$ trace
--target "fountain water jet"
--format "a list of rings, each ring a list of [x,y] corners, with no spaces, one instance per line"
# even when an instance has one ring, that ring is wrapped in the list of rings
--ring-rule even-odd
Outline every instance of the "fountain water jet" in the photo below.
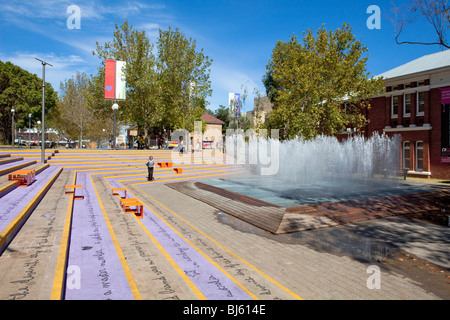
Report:
[[[206,203],[255,226],[276,234],[301,231],[339,225],[345,223],[392,216],[416,211],[415,203],[420,194],[431,192],[430,187],[404,184],[397,176],[400,164],[400,136],[390,137],[376,134],[368,138],[356,136],[340,142],[336,138],[321,136],[311,140],[297,139],[281,142],[275,139],[267,139],[237,134],[226,138],[227,163],[242,164],[249,168],[250,174],[220,179],[208,179],[196,182],[189,181],[170,184],[170,187]],[[269,170],[273,174],[267,174],[267,167],[277,170]]]
[[[359,135],[340,142],[334,137],[319,136],[311,140],[296,139],[280,143],[279,152],[279,171],[276,177],[291,182],[301,184],[314,184],[320,181],[337,179],[372,178],[377,174],[385,176],[395,174],[399,171],[400,136],[389,137],[385,135],[374,134],[367,139]]]
[[[227,154],[235,157],[235,163],[245,164],[250,171],[256,174],[252,177],[212,180],[206,183],[228,190],[284,207],[289,207],[375,196],[383,196],[390,195],[391,188],[399,185],[399,179],[391,179],[399,172],[400,156],[400,136],[389,137],[384,134],[375,134],[368,138],[358,135],[342,141],[333,137],[319,136],[310,140],[305,140],[301,138],[280,142],[276,140],[255,137],[251,135],[245,142],[245,135],[239,134],[227,137]],[[269,166],[277,168],[272,175],[261,173]],[[230,147],[234,147],[232,152],[228,152]],[[259,149],[264,145],[263,152]],[[275,165],[272,161],[279,161]]]

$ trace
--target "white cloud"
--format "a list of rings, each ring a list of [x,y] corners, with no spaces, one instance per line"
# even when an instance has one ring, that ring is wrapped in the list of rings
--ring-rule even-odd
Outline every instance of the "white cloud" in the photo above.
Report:
[[[75,75],[77,70],[84,71],[79,67],[85,64],[84,59],[77,55],[69,55],[67,56],[57,55],[53,53],[31,52],[17,52],[11,56],[5,56],[1,55],[1,61],[9,61],[14,64],[17,65],[31,73],[35,74],[42,79],[42,63],[34,58],[42,59],[53,66],[46,66],[46,82],[50,83],[55,90],[59,91],[60,82],[70,78]]]
[[[249,74],[244,71],[238,70],[225,65],[216,65],[214,61],[211,67],[211,80],[217,87],[230,92],[242,92],[242,85],[246,86],[249,92],[249,94],[252,93],[254,88],[260,88],[261,86],[257,84]]]
[[[67,8],[71,5],[76,5],[80,7],[82,19],[89,19],[94,20],[103,18],[107,15],[116,15],[124,17],[140,14],[144,10],[157,10],[165,8],[160,4],[151,5],[136,1],[118,2],[118,4],[112,4],[106,1],[104,5],[99,1],[95,2],[84,0],[78,0],[75,2],[68,0],[10,0],[0,3],[0,11],[5,18],[20,19],[64,19],[68,17]]]
[[[151,23],[144,23],[140,25],[136,26],[136,29],[145,31],[147,36],[152,40],[154,40],[158,37],[159,33],[159,29],[161,28],[161,25],[157,23],[153,22],[149,22]]]
[[[262,85],[257,83],[252,75],[254,72],[248,71],[250,70],[239,69],[235,66],[220,64],[214,61],[211,67],[211,73],[210,77],[213,90],[213,95],[209,100],[211,103],[210,108],[214,109],[221,105],[228,105],[228,93],[231,92],[243,94],[244,88],[241,86],[245,86],[247,90],[247,97],[243,112],[253,110],[255,97],[254,90],[256,89],[261,92],[263,91]]]

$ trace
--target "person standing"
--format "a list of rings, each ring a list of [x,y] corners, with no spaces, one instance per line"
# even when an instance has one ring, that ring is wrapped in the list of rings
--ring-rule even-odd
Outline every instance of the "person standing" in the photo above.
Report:
[[[183,154],[184,150],[183,142],[183,138],[181,135],[179,138],[178,149],[180,154]]]
[[[154,164],[153,157],[151,156],[150,155],[149,159],[146,164],[148,168],[148,181],[150,181],[154,180],[153,176]]]
[[[162,149],[162,141],[161,137],[158,137],[157,139],[158,149]]]

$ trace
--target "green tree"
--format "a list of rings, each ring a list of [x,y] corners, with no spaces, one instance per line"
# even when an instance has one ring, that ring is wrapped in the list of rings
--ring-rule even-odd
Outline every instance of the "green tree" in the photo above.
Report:
[[[227,128],[228,128],[230,122],[229,115],[229,107],[223,105],[219,105],[219,107],[215,112],[214,116],[224,122],[223,128],[222,129],[223,133],[225,133]]]
[[[59,121],[53,121],[54,125],[58,130],[59,132],[64,133],[70,137],[78,139],[82,141],[84,136],[89,136],[91,129],[96,128],[96,119],[88,106],[88,88],[90,83],[88,76],[84,73],[77,72],[76,76],[61,82],[60,89],[60,97],[58,101],[57,113]]]
[[[98,70],[98,74],[92,78],[92,88],[90,89],[92,98],[91,105],[95,110],[96,114],[101,117],[107,117],[112,114],[111,111],[112,101],[107,101],[103,98],[104,88],[105,59],[125,61],[126,63],[125,73],[127,86],[126,100],[119,102],[118,118],[125,122],[137,124],[147,133],[151,126],[161,121],[163,113],[162,106],[159,100],[159,92],[161,88],[159,79],[155,65],[155,58],[153,52],[153,46],[146,35],[145,31],[140,31],[136,30],[126,21],[119,27],[116,23],[113,40],[106,43],[102,46],[97,43],[96,54],[102,59],[102,63]]]
[[[201,121],[201,115],[206,111],[206,98],[211,95],[212,91],[209,77],[212,60],[203,53],[203,49],[197,50],[196,41],[191,38],[187,38],[179,29],[173,29],[170,27],[165,31],[160,30],[157,42],[157,65],[161,83],[161,97],[163,102],[165,115],[164,118],[164,123],[176,129],[180,128],[192,131],[194,126],[194,121]]]
[[[175,129],[181,128],[192,130],[195,120],[200,120],[207,104],[206,99],[212,92],[209,79],[210,67],[212,60],[205,56],[202,49],[198,52],[196,46],[196,41],[188,38],[177,29],[170,28],[166,31],[160,30],[156,45],[156,54],[154,54],[155,44],[151,44],[145,32],[136,30],[125,21],[120,27],[116,23],[113,41],[101,45],[97,44],[96,54],[103,60],[97,75],[93,77],[91,92],[92,101],[90,103],[98,116],[106,116],[110,111],[112,103],[105,103],[103,97],[104,59],[121,60],[127,62],[125,71],[127,86],[127,100],[119,102],[119,119],[131,124],[137,124],[147,134],[153,128],[162,128]]]
[[[15,124],[16,128],[28,128],[29,122],[28,114],[32,114],[31,120],[33,125],[38,120],[42,118],[42,79],[15,65],[10,62],[4,62],[0,61],[0,142],[11,142],[12,122],[12,115],[11,110],[15,109]],[[51,115],[57,100],[57,95],[50,84],[46,83],[45,99],[46,115]]]
[[[323,25],[314,37],[311,29],[304,33],[303,43],[300,43],[295,35],[291,36],[288,42],[278,42],[266,68],[267,72],[263,80],[266,90],[274,105],[273,110],[267,123],[267,128],[274,129],[280,129],[280,137],[287,138],[292,138],[300,135],[308,139],[321,134],[328,135],[335,135],[349,126],[359,128],[363,127],[367,122],[365,115],[365,110],[370,107],[370,98],[376,93],[381,92],[383,84],[381,79],[370,78],[366,68],[368,58],[362,55],[368,50],[360,41],[356,41],[349,25],[345,24],[335,31],[327,31]]]

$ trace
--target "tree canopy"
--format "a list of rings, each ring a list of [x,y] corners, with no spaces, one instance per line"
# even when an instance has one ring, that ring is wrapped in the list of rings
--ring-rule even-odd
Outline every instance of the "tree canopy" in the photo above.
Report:
[[[301,136],[308,139],[318,135],[335,135],[349,126],[359,128],[366,124],[365,109],[369,107],[369,99],[376,93],[382,91],[382,80],[370,78],[366,68],[368,57],[362,55],[368,50],[360,41],[356,41],[348,24],[344,24],[341,28],[334,31],[327,31],[323,25],[314,36],[311,29],[304,33],[303,43],[299,42],[296,36],[292,35],[287,42],[278,41],[266,68],[267,71],[263,79],[266,91],[274,106],[267,123],[267,129],[280,129],[280,138],[293,138],[297,136]]]
[[[99,136],[99,130],[103,127],[94,115],[91,108],[89,108],[89,93],[88,89],[90,84],[89,78],[85,73],[77,72],[77,74],[71,78],[61,82],[60,89],[60,95],[55,112],[57,116],[52,121],[53,126],[61,133],[63,133],[73,138],[78,138],[81,142],[85,134],[91,137]]]
[[[103,99],[104,60],[108,59],[126,61],[125,73],[127,86],[127,100],[119,102],[119,119],[132,124],[136,124],[146,133],[152,128],[188,129],[192,131],[195,120],[201,120],[201,116],[206,109],[206,99],[211,93],[211,86],[209,78],[211,59],[203,53],[203,49],[197,50],[196,41],[186,37],[180,30],[170,28],[165,31],[160,30],[156,44],[151,43],[145,32],[136,30],[125,21],[121,26],[116,25],[113,40],[102,45],[98,44],[95,53],[103,60],[98,73],[93,79],[94,88],[91,88],[92,96],[91,106],[95,109],[97,115],[110,113],[111,104]]]
[[[29,72],[10,62],[0,62],[0,141],[6,142],[10,142],[12,129],[12,114],[11,110],[15,109],[15,126],[18,128],[27,128],[29,123],[29,114],[32,115],[31,120],[33,124],[42,117],[42,80],[36,75]],[[45,102],[46,114],[52,112],[56,104],[57,98],[57,94],[49,83],[46,83],[45,98]]]

